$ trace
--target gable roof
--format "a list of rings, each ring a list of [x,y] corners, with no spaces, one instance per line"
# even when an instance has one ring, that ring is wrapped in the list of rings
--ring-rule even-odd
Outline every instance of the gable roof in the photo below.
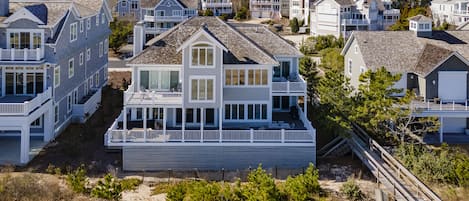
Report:
[[[434,45],[430,44],[426,44],[422,51],[420,55],[417,63],[413,71],[414,72],[420,75],[426,76],[428,73],[432,72],[437,65],[454,53],[453,51]]]
[[[173,0],[175,1],[185,8],[189,8],[198,9],[198,1],[196,0]],[[140,7],[143,8],[154,8],[164,0],[140,0]]]
[[[272,55],[277,56],[285,56],[298,57],[302,57],[303,55],[299,50],[280,36],[275,33],[271,31],[266,27],[262,25],[255,24],[237,23],[230,23],[233,27],[245,36],[255,43],[262,49]]]
[[[78,16],[85,17],[95,15],[100,12],[100,10],[104,4],[104,0],[59,0],[61,1],[53,0],[25,0],[17,1],[11,0],[9,4],[10,6],[10,12],[13,13],[20,10],[20,9],[25,8],[32,13],[37,17],[42,20],[44,20],[44,23],[48,26],[54,26],[61,21],[61,19],[65,17],[68,12],[73,6],[77,12]],[[1,22],[5,21],[0,19],[0,23]]]
[[[351,44],[355,39],[359,47],[364,62],[367,68],[374,70],[383,66],[390,72],[399,73],[406,72],[417,71],[423,74],[436,63],[440,63],[441,59],[446,59],[448,54],[455,52],[467,59],[469,58],[469,31],[433,31],[431,37],[417,37],[415,33],[411,31],[358,31],[353,32],[342,52],[343,56],[350,48]]]
[[[410,21],[425,22],[431,22],[432,20],[432,19],[423,15],[420,14],[409,18],[407,19]]]
[[[129,64],[182,64],[182,52],[178,52],[177,50],[184,42],[190,38],[202,28],[215,39],[227,49],[227,51],[223,53],[223,64],[252,64],[273,65],[277,65],[278,63],[271,54],[261,49],[258,45],[242,34],[235,28],[215,17],[193,17],[179,24],[168,31],[160,35],[152,41],[154,43],[130,60]]]

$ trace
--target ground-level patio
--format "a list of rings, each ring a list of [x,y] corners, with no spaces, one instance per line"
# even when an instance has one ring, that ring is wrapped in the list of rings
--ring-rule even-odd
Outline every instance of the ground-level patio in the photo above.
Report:
[[[21,136],[0,136],[0,164],[6,165],[4,164],[20,165],[20,158],[21,140]],[[40,153],[43,147],[47,146],[47,142],[44,141],[42,136],[31,136],[30,141],[29,158],[30,160]]]

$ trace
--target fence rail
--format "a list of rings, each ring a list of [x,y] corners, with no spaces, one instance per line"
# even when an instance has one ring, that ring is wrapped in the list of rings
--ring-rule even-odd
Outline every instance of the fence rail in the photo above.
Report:
[[[22,103],[0,103],[0,115],[27,115],[34,110],[39,107],[46,101],[51,98],[52,89],[49,87],[47,90],[42,93],[39,94],[31,100],[30,101],[26,101]]]
[[[353,128],[352,136],[349,140],[352,149],[360,158],[365,164],[371,165],[370,169],[375,169],[374,173],[378,180],[382,177],[387,183],[391,184],[395,195],[397,194],[408,200],[418,200],[441,201],[441,199],[428,187],[401,164],[378,143],[369,137],[364,130],[354,123]]]

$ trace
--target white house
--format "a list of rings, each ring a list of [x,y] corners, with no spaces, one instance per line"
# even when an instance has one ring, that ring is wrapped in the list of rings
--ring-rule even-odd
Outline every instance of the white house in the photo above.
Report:
[[[311,35],[315,36],[320,35],[333,35],[337,37],[342,36],[347,38],[354,30],[370,31],[379,30],[384,30],[389,26],[395,23],[399,19],[400,13],[400,9],[393,9],[391,6],[393,1],[387,0],[382,1],[380,0],[373,0],[367,1],[361,0],[357,1],[349,0],[319,0],[314,2],[311,10],[310,31]]]
[[[469,21],[469,0],[433,0],[430,7],[432,12],[433,20],[440,23],[446,22],[458,26]]]
[[[106,134],[105,145],[110,148],[121,148],[123,152],[123,169],[128,170],[151,170],[182,169],[232,169],[253,167],[261,163],[266,167],[300,167],[307,166],[309,162],[315,162],[315,130],[307,118],[307,106],[306,81],[299,75],[298,62],[303,55],[294,47],[277,35],[261,25],[239,24],[231,24],[223,21],[216,17],[193,17],[151,40],[149,46],[134,57],[127,65],[132,68],[132,83],[124,94],[124,107],[122,113],[111,126]]]

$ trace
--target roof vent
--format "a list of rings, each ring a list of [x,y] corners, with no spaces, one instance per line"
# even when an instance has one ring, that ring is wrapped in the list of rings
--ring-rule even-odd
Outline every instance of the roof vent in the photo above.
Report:
[[[413,16],[415,17],[408,18],[409,22],[409,30],[414,32],[419,37],[430,37],[432,34],[432,19],[428,17],[421,15],[416,15],[418,16]]]

